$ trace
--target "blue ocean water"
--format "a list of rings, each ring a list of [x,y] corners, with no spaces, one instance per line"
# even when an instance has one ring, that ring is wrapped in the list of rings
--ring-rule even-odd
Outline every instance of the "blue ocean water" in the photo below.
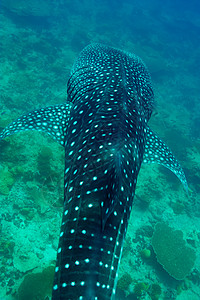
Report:
[[[22,0],[2,0],[0,8],[1,37],[0,130],[20,115],[38,108],[66,102],[66,85],[72,65],[80,51],[91,42],[106,44],[138,55],[146,64],[150,72],[154,89],[156,102],[153,115],[150,122],[152,129],[166,142],[182,165],[187,177],[189,188],[188,196],[184,191],[177,179],[162,167],[152,166],[142,167],[138,181],[135,200],[119,273],[118,299],[200,299],[199,285],[200,281],[200,233],[199,229],[200,201],[200,90],[199,78],[200,64],[199,58],[200,48],[200,1],[170,0],[162,2],[158,0],[114,1],[76,0],[72,1]],[[63,192],[63,150],[45,135],[37,133],[25,133],[11,137],[0,144],[0,234],[0,269],[0,299],[7,300],[15,299],[18,292],[19,300],[36,296],[25,294],[25,287],[21,283],[27,272],[31,273],[33,269],[40,272],[49,266],[54,265],[61,220]],[[184,280],[177,280],[166,271],[157,260],[151,240],[157,222],[165,222],[176,230],[182,231],[186,245],[192,248],[196,254],[194,266]],[[148,259],[141,254],[144,249],[149,249],[151,254]],[[41,297],[46,297],[45,291]],[[127,274],[132,277],[129,281]]]

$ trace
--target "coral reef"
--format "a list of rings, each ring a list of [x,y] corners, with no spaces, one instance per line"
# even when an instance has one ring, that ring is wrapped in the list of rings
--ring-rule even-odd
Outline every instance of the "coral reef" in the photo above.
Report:
[[[175,202],[171,202],[170,205],[172,208],[174,213],[178,215],[178,214],[182,214],[184,211],[185,207],[184,203],[182,203],[177,201]]]
[[[158,300],[160,296],[162,291],[160,285],[156,283],[155,283],[151,285],[149,289],[149,294],[152,300]]]
[[[12,256],[14,249],[15,243],[12,241],[7,240],[3,239],[1,239],[0,242],[0,255],[4,255],[3,256],[8,258],[8,257]]]
[[[11,0],[2,0],[2,6],[6,7],[9,11],[16,14],[16,15],[23,16],[45,17],[52,15],[53,11],[53,7],[50,1],[46,1],[42,0],[30,1],[20,0],[16,2],[17,1]]]
[[[141,258],[145,259],[149,259],[151,256],[151,251],[150,250],[145,248],[146,249],[141,250],[140,254],[141,256]]]
[[[37,160],[38,164],[38,170],[41,176],[42,175],[43,177],[47,177],[51,174],[52,170],[51,172],[50,160],[52,159],[53,155],[51,148],[46,146],[44,146],[40,149],[42,150],[39,152]]]
[[[162,265],[165,270],[173,277],[178,280],[184,279],[191,271],[194,265],[196,257],[195,251],[191,248],[187,246],[184,240],[182,231],[173,229],[163,222],[161,222],[156,224],[154,233],[152,239],[152,245],[157,257],[158,262]]]
[[[134,293],[137,297],[139,296],[143,296],[141,295],[145,294],[149,287],[150,286],[146,283],[142,282],[139,282],[135,284],[134,289]]]
[[[0,193],[4,195],[8,195],[11,187],[12,186],[14,182],[14,178],[11,172],[7,170],[0,170]]]
[[[125,273],[118,281],[118,285],[117,283],[118,288],[120,288],[122,290],[126,291],[131,283],[132,283],[132,279],[130,275],[131,274]]]
[[[21,208],[19,212],[28,220],[29,220],[30,222],[31,218],[32,220],[35,214],[35,209],[31,207],[24,207],[22,208]]]
[[[18,296],[17,300],[28,300],[26,299],[33,300],[37,300],[35,299],[43,300],[47,299],[46,297],[51,295],[53,282],[54,274],[54,268],[53,266],[49,266],[40,273],[34,273],[26,275],[18,290]]]

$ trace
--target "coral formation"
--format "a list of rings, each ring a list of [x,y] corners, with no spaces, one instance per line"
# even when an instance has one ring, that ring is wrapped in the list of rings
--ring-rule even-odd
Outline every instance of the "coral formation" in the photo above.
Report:
[[[152,226],[148,225],[143,225],[145,226],[142,226],[136,230],[136,237],[138,240],[140,235],[141,236],[151,238],[153,234],[153,230]]]
[[[134,293],[136,296],[140,296],[142,295],[148,290],[149,286],[149,285],[143,282],[139,282],[135,284],[134,289]]]
[[[130,275],[131,274],[125,273],[118,281],[118,286],[117,284],[118,288],[120,288],[122,290],[126,291],[131,283],[132,283],[132,279]]]
[[[28,220],[34,219],[33,218],[35,214],[35,209],[31,207],[24,207],[20,209],[20,213],[25,217],[26,217],[27,221]]]
[[[47,177],[51,174],[52,170],[51,172],[50,160],[52,159],[53,155],[51,148],[46,146],[44,146],[40,149],[42,150],[39,152],[37,160],[38,164],[38,168],[40,175],[42,175],[43,177]]]
[[[179,214],[183,213],[183,212],[185,208],[184,203],[182,203],[177,201],[175,202],[171,202],[170,205],[172,207],[173,211],[175,214]]]
[[[140,254],[143,259],[147,259],[151,257],[151,251],[148,249],[145,249],[141,250]]]
[[[50,1],[46,2],[48,1],[41,0],[31,1],[20,0],[16,2],[17,1],[11,0],[2,0],[2,5],[8,9],[8,10],[17,15],[22,16],[29,16],[42,17],[46,17],[52,15],[54,10],[53,11],[53,7]]]
[[[0,255],[4,255],[3,256],[8,258],[9,257],[11,256],[14,250],[15,243],[12,241],[7,240],[3,239],[1,239],[0,242]]]
[[[34,273],[26,275],[18,290],[18,300],[28,300],[26,299],[33,300],[39,299],[41,300],[45,300],[47,296],[50,296],[52,291],[53,280],[54,276],[54,268],[53,266],[49,266],[40,273]]]
[[[1,170],[0,173],[0,193],[4,195],[8,195],[11,187],[12,186],[14,182],[14,178],[11,172],[7,170]]]
[[[173,277],[178,280],[184,279],[191,271],[194,265],[196,257],[195,251],[191,248],[187,246],[184,240],[182,231],[173,229],[163,222],[161,222],[156,224],[154,233],[152,239],[152,245],[157,257],[158,262],[162,265],[165,270]]]
[[[156,283],[155,283],[151,285],[149,290],[149,294],[152,300],[158,300],[160,296],[162,291],[160,285]]]

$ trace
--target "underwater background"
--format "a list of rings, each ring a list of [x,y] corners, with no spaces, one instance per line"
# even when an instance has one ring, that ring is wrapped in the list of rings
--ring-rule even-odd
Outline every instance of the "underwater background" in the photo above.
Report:
[[[81,50],[91,42],[102,43],[134,53],[143,59],[151,73],[156,103],[150,126],[169,146],[183,167],[188,181],[189,190],[187,195],[177,178],[162,166],[154,165],[143,166],[139,175],[135,199],[125,243],[119,274],[117,300],[144,299],[187,299],[196,300],[200,299],[200,76],[200,1],[166,0],[99,1],[89,0],[58,1],[46,0],[1,0],[0,13],[0,130],[19,116],[35,109],[66,102],[66,85],[73,62]],[[64,149],[43,133],[31,132],[24,132],[8,138],[0,143],[0,300],[50,300],[62,211],[63,191]]]

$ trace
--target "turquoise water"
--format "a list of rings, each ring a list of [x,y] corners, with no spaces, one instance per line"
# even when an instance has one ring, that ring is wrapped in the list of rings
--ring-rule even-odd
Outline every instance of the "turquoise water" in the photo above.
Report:
[[[166,142],[182,165],[188,181],[189,191],[188,196],[174,175],[158,165],[142,166],[138,181],[135,200],[119,272],[119,284],[118,299],[200,299],[199,285],[200,281],[200,233],[199,229],[200,203],[200,94],[199,75],[200,65],[199,61],[200,45],[200,6],[198,1],[146,1],[72,1],[23,1],[2,0],[0,11],[1,58],[0,109],[0,130],[20,115],[41,107],[62,103],[66,101],[66,85],[72,64],[81,50],[91,42],[99,42],[135,53],[143,59],[150,71],[156,97],[155,111],[149,125]],[[40,272],[50,266],[54,267],[62,212],[64,156],[64,150],[45,134],[28,132],[15,135],[1,142],[0,149],[0,269],[0,299],[5,300],[15,299],[19,293],[19,300],[23,299],[21,283],[27,273]],[[152,246],[152,236],[155,231],[155,225],[159,222],[165,222],[175,230],[181,230],[186,244],[196,252],[196,259],[194,265],[183,280],[178,280],[157,261],[155,250]],[[150,249],[150,257],[143,257],[143,249]],[[45,297],[48,292],[42,292],[41,300]],[[187,254],[183,263],[187,262]],[[127,273],[132,277],[128,279]]]

